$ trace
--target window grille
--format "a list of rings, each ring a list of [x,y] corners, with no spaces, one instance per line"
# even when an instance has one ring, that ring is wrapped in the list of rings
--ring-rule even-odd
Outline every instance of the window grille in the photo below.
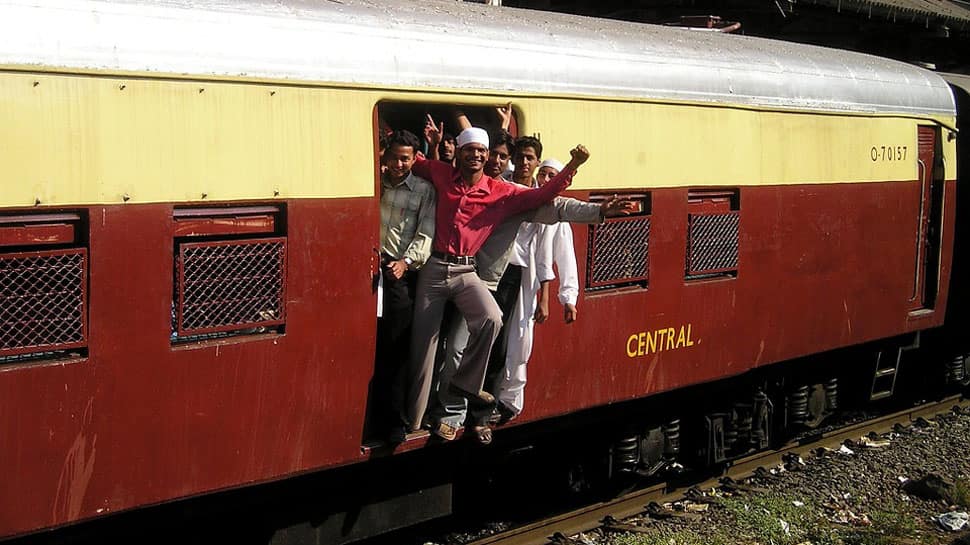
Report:
[[[687,265],[687,275],[691,276],[723,273],[736,270],[738,265],[738,235],[739,215],[738,211],[721,214],[689,214],[688,219],[689,230]]]
[[[739,194],[737,190],[699,190],[689,192],[688,197],[687,239],[685,275],[687,279],[707,278],[714,276],[736,276],[739,260]]]
[[[649,250],[650,216],[636,216],[607,219],[603,224],[590,226],[587,275],[587,289],[601,289],[639,284],[646,285],[649,279]]]
[[[87,250],[82,248],[0,254],[0,358],[33,354],[56,353],[85,347],[87,343]]]
[[[175,333],[177,337],[183,337],[224,332],[255,332],[262,328],[282,325],[285,321],[285,304],[286,237],[243,240],[192,242],[180,244],[176,263],[175,308]]]

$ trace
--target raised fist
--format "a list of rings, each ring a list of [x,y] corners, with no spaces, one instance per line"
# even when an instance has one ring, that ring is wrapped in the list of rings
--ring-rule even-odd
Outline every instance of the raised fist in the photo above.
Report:
[[[572,162],[577,166],[582,164],[586,162],[590,157],[590,153],[584,145],[578,145],[570,151],[572,158]]]

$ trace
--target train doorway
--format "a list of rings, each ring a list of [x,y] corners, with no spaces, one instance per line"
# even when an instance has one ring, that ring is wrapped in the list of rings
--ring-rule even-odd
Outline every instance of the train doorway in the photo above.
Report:
[[[940,127],[920,126],[918,130],[918,154],[917,158],[919,191],[919,203],[913,285],[909,300],[909,308],[911,312],[932,310],[935,306],[939,285],[940,253],[942,240],[943,171],[940,151]]]
[[[380,204],[380,236],[375,248],[374,286],[378,302],[374,368],[368,391],[368,398],[362,437],[362,444],[373,447],[384,443],[395,444],[404,439],[397,433],[404,423],[401,412],[412,390],[413,373],[408,372],[412,323],[425,318],[413,312],[418,272],[432,247],[427,237],[421,187],[430,182],[412,177],[410,170],[416,160],[435,159],[450,163],[455,161],[455,139],[463,128],[474,126],[488,130],[494,143],[502,130],[510,137],[518,133],[518,121],[508,103],[463,104],[439,102],[381,101],[374,108],[375,176],[375,193]],[[432,392],[436,391],[447,337],[445,333],[439,338],[438,359]],[[442,132],[442,142],[433,149],[429,146],[430,136],[426,131],[428,123]],[[388,271],[394,261],[403,261],[405,256],[411,259],[399,276]],[[506,153],[498,171],[505,173],[510,153]],[[445,332],[451,330],[446,321],[440,329]],[[438,403],[437,395],[431,395],[431,404]],[[402,150],[406,150],[407,160],[402,159]]]

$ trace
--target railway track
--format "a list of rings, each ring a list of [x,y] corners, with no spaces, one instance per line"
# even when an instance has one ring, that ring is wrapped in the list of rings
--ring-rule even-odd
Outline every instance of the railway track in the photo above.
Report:
[[[823,447],[834,448],[849,439],[855,439],[873,432],[882,433],[890,431],[897,424],[910,424],[921,418],[928,418],[951,409],[955,406],[970,407],[970,399],[959,394],[896,412],[802,439],[778,449],[761,452],[731,462],[720,474],[707,476],[706,480],[689,484],[659,483],[627,494],[609,501],[587,506],[532,523],[523,525],[472,542],[468,545],[541,545],[566,541],[560,536],[567,536],[601,527],[608,518],[620,520],[645,512],[650,502],[662,503],[682,499],[689,488],[709,489],[718,485],[721,479],[728,477],[738,480],[752,476],[759,467],[775,466],[791,455]]]

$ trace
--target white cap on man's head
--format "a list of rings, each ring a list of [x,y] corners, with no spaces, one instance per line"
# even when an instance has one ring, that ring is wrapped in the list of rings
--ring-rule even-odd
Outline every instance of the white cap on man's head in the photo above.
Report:
[[[566,165],[554,158],[550,158],[543,161],[536,170],[546,167],[550,167],[554,169],[558,172],[562,171]]]
[[[456,145],[459,149],[468,144],[475,143],[482,144],[487,150],[489,147],[489,140],[487,132],[483,129],[475,127],[471,127],[463,130],[458,136],[456,140]]]

